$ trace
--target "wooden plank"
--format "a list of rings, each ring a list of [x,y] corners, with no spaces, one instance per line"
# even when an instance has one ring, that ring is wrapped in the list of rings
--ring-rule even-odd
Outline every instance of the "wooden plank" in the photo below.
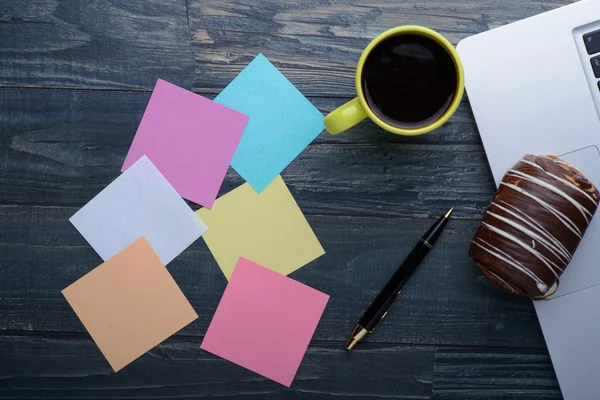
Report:
[[[413,217],[436,216],[454,205],[460,218],[479,219],[482,211],[493,196],[495,189],[470,109],[464,105],[450,123],[434,133],[416,138],[399,137],[383,131],[370,122],[364,122],[346,134],[333,137],[324,133],[285,170],[283,176],[306,214],[395,217]],[[30,90],[0,89],[3,104],[0,117],[0,204],[59,205],[82,206],[117,177],[148,100],[148,93],[59,90]],[[325,113],[342,103],[343,99],[319,98],[313,101]],[[220,193],[228,192],[244,182],[231,170]]]
[[[193,65],[185,0],[128,0],[124,1],[11,0],[0,2],[0,86],[33,87],[73,87],[103,89],[151,90],[157,78],[161,77],[188,88],[192,85]]]
[[[262,52],[305,94],[315,96],[329,95],[354,96],[354,70],[361,53],[370,40],[381,32],[394,26],[412,24],[428,26],[439,31],[455,44],[466,37],[570,3],[575,0],[479,0],[475,1],[415,0],[361,0],[284,2],[277,0],[260,0],[249,3],[243,0],[191,0],[189,6],[190,22],[193,38],[192,48],[196,59],[196,70],[194,84],[195,90],[218,93],[257,54]]]
[[[548,353],[544,350],[536,350],[520,349],[516,350],[504,349],[438,348],[436,351],[432,399],[439,400],[448,400],[452,399],[469,400],[545,399],[563,399],[560,390]]]
[[[295,399],[302,395],[312,399],[350,398],[395,399],[430,399],[434,348],[397,345],[363,345],[360,352],[347,352],[340,343],[312,342],[290,389],[243,368],[205,352],[199,349],[200,338],[169,339],[115,375],[95,345],[87,335],[34,335],[29,336],[0,336],[0,399],[96,399],[131,398],[150,399],[163,398],[167,399],[202,398],[236,399],[241,395],[250,399]]]
[[[184,86],[208,93],[218,93],[256,54],[263,52],[307,95],[354,96],[353,81],[354,67],[362,50],[371,38],[385,29],[401,24],[421,24],[438,30],[455,43],[465,37],[569,3],[574,0],[490,0],[451,2],[443,0],[405,0],[363,0],[282,2],[278,0],[257,0],[250,3],[244,0],[189,0],[177,0],[166,2],[159,0],[98,1],[40,0],[20,1],[14,0],[2,3],[0,13],[0,86],[150,90],[159,76]]]
[[[526,347],[546,348],[530,301],[505,292],[485,278],[467,255],[467,248],[477,225],[476,221],[458,219],[451,222],[436,247],[408,283],[399,302],[367,342]],[[0,294],[0,330],[83,332],[83,327],[59,292],[99,264],[101,260],[67,220],[76,208],[0,206]],[[308,218],[327,254],[292,274],[294,278],[332,296],[314,339],[345,341],[360,316],[422,234],[434,222],[429,219],[412,219],[313,215]],[[226,285],[226,280],[203,242],[199,240],[167,267],[199,314],[199,319],[183,330],[181,334],[201,336],[206,330]]]

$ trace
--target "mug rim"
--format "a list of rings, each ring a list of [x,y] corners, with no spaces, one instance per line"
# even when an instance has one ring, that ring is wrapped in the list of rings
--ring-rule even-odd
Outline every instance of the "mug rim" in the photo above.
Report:
[[[362,53],[357,66],[355,80],[356,91],[359,102],[361,106],[370,119],[374,121],[380,127],[392,133],[407,136],[416,136],[428,133],[439,128],[449,120],[455,112],[459,106],[464,94],[464,70],[458,53],[452,44],[443,36],[439,33],[429,28],[415,25],[405,25],[392,28],[385,31],[376,36],[367,46]],[[452,58],[454,63],[457,75],[457,86],[454,97],[448,108],[438,119],[431,123],[422,127],[416,128],[400,128],[387,123],[380,118],[372,111],[367,102],[362,87],[362,74],[364,65],[367,58],[373,49],[384,40],[392,36],[399,34],[408,34],[410,33],[420,35],[432,39],[444,48]]]

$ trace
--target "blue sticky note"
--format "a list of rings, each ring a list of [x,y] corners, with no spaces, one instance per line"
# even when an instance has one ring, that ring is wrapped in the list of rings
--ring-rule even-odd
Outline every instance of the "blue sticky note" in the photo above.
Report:
[[[249,116],[249,120],[233,158],[231,165],[251,186],[258,194],[267,187],[300,153],[324,128],[324,117],[319,110],[310,103],[264,55],[260,54],[215,98],[215,101]]]

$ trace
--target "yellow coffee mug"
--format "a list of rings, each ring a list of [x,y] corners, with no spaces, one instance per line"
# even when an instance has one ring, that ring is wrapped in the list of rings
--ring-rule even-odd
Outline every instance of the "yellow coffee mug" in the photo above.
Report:
[[[424,134],[437,129],[450,119],[458,107],[464,94],[464,71],[458,54],[453,45],[444,37],[435,31],[424,27],[411,25],[392,28],[382,33],[373,39],[364,50],[357,65],[355,81],[357,97],[333,111],[325,119],[325,126],[329,133],[337,134],[347,130],[361,121],[368,117],[379,126],[389,132],[400,135],[413,136]],[[363,85],[366,61],[375,49],[389,39],[397,40],[399,35],[408,35],[421,37],[430,42],[433,46],[437,46],[445,52],[446,64],[451,63],[455,74],[452,81],[449,81],[454,94],[453,98],[448,97],[443,109],[439,110],[438,115],[432,114],[431,119],[422,124],[402,124],[385,117],[380,110],[372,110],[376,106],[369,105]],[[428,96],[427,92],[423,96]],[[454,78],[456,83],[454,87]]]

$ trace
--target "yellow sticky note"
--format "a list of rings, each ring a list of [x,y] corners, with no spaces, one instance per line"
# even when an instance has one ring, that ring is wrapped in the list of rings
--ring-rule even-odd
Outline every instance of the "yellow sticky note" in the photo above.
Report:
[[[202,208],[195,213],[209,228],[202,236],[228,280],[239,258],[243,257],[278,272],[287,275],[324,254],[325,252],[291,194],[282,178],[278,176],[265,190],[258,195],[249,184],[245,184],[216,200],[212,209]]]

